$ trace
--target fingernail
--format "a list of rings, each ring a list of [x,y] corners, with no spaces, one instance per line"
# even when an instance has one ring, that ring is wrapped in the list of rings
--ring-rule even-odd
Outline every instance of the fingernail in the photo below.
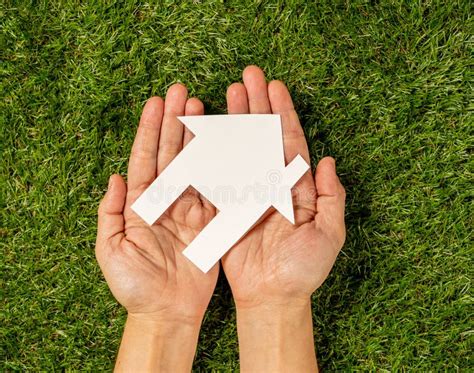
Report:
[[[113,184],[112,180],[112,176],[110,176],[108,184],[108,190],[109,190],[111,189]]]

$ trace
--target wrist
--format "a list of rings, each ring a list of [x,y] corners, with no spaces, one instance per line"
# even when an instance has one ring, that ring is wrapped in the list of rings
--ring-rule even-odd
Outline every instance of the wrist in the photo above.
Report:
[[[287,310],[293,310],[295,311],[311,307],[311,296],[301,297],[277,297],[254,300],[248,301],[250,300],[236,299],[235,303],[237,311],[246,312],[275,312],[279,313],[284,312]]]
[[[309,296],[306,300],[300,299],[296,300],[264,302],[257,305],[247,306],[240,304],[237,308],[237,324],[241,361],[241,371],[317,371],[313,334],[311,304]]]
[[[199,330],[202,322],[203,316],[193,316],[172,314],[171,311],[168,315],[166,312],[158,313],[138,313],[128,312],[126,325],[135,328],[146,328],[151,333],[156,333],[158,332],[162,334],[171,331],[178,329],[189,330],[195,329]]]
[[[264,328],[271,332],[278,332],[278,325],[291,325],[296,328],[299,328],[301,324],[307,324],[311,317],[311,301],[309,297],[308,299],[295,299],[284,301],[263,302],[256,305],[242,304],[236,305],[238,325],[241,328]]]
[[[200,323],[195,320],[159,317],[149,314],[128,314],[126,324],[115,368],[116,372],[123,371],[170,371],[185,372],[191,370],[199,334]]]

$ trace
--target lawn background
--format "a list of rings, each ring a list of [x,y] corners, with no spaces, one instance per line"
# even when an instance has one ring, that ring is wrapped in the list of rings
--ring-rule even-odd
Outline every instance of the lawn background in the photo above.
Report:
[[[242,69],[249,64],[259,64],[271,79],[281,79],[288,84],[306,132],[313,162],[325,155],[335,156],[347,194],[347,242],[331,275],[313,299],[314,331],[320,366],[330,370],[472,370],[472,292],[470,288],[472,247],[472,161],[468,157],[473,145],[472,106],[472,24],[469,1],[196,1],[159,3],[119,2],[112,6],[98,2],[60,1],[6,1],[1,4],[2,113],[1,118],[1,248],[1,370],[111,370],[119,343],[125,314],[110,294],[95,260],[96,209],[112,172],[126,173],[127,160],[141,108],[149,95],[164,95],[170,84],[180,81],[205,102],[207,113],[225,113],[225,90],[229,84],[240,79]],[[234,309],[228,284],[221,276],[203,325],[195,365],[195,370],[234,370],[239,369]]]

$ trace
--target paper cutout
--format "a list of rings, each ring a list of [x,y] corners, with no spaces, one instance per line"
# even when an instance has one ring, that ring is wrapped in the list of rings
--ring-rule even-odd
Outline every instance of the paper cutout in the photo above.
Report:
[[[208,271],[237,241],[241,239],[266,211],[273,206],[294,225],[294,216],[291,189],[310,167],[299,154],[285,167],[281,122],[279,115],[219,115],[178,117],[195,136],[136,201],[131,208],[151,226],[189,186],[193,187],[214,205],[218,210],[217,214],[184,250],[183,254],[204,272]]]

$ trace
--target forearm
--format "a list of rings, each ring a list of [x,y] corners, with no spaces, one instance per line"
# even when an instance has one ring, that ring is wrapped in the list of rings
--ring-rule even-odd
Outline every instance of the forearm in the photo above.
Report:
[[[170,371],[177,372],[190,372],[191,370],[198,339],[200,323],[166,322],[155,322],[157,321],[139,319],[129,315],[126,324],[115,367],[115,372],[166,372]]]
[[[309,301],[296,304],[264,306],[249,308],[237,308],[237,323],[240,353],[240,364],[242,372],[270,371],[275,372],[312,372],[317,371],[317,365],[314,345],[310,299]]]

